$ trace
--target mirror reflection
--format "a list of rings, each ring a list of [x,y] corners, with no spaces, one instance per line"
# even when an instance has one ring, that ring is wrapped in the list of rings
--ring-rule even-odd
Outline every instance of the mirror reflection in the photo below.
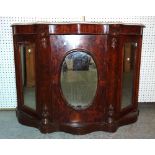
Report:
[[[19,47],[21,59],[21,64],[22,80],[23,95],[24,101],[24,105],[33,109],[37,108],[36,107],[35,86],[35,55],[35,49],[34,44],[30,44],[26,45],[20,45]]]
[[[122,106],[121,104],[122,108],[123,108],[127,107],[132,104],[133,85],[134,68],[135,62],[135,53],[136,43],[135,43],[127,42],[129,43],[125,43],[124,47],[123,56],[123,67],[122,88]]]
[[[73,52],[67,55],[64,60],[62,65],[61,72],[61,85],[63,94],[69,105],[70,105],[74,108],[79,109],[84,109],[91,105],[91,104],[96,93],[97,85],[97,72],[96,65],[92,57],[88,54],[82,51],[73,51]]]

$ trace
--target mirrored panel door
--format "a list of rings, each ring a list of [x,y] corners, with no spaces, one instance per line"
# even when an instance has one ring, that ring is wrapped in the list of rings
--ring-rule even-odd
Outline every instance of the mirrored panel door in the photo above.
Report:
[[[123,66],[122,81],[122,95],[121,108],[124,108],[129,106],[132,105],[133,86],[134,72],[135,65],[135,61],[136,49],[137,43],[132,42],[128,42],[126,43],[125,43],[123,51],[123,64],[122,68]]]
[[[36,109],[36,101],[35,88],[36,84],[35,79],[35,48],[34,44],[21,44],[19,47],[20,52],[21,64],[22,83],[23,93],[24,105],[30,108],[35,109]]]
[[[96,65],[92,57],[88,54],[82,51],[78,51],[70,53],[66,56],[63,62],[61,70],[61,86],[63,94],[66,100],[69,105],[76,109],[84,109],[90,106],[92,103],[96,93],[97,85],[97,81],[98,79],[97,74],[97,70]]]

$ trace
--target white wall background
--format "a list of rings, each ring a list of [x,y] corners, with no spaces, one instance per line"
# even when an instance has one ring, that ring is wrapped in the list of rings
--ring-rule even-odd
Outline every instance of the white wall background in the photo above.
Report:
[[[12,33],[11,24],[16,23],[21,23],[41,21],[46,21],[50,22],[55,21],[82,21],[82,17],[68,18],[56,18],[46,17],[48,18],[42,17],[0,17],[0,109],[7,108],[15,108],[17,103],[16,91],[15,76],[14,59],[13,48]],[[139,102],[155,102],[155,16],[130,16],[126,17],[99,17],[101,18],[85,17],[86,21],[90,21],[95,22],[95,21],[110,22],[115,22],[117,21],[129,23],[141,23],[145,25],[147,27],[144,29],[143,44],[142,52],[141,69],[140,79],[139,98]]]

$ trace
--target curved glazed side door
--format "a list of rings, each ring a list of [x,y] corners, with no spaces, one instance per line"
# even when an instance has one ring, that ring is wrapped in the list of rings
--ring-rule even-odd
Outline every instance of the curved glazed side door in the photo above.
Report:
[[[135,36],[127,36],[123,38],[123,46],[121,54],[121,82],[120,87],[121,85],[120,98],[120,108],[122,112],[126,112],[131,110],[132,109],[136,109],[138,104],[138,97],[139,79],[140,61],[141,49],[141,45],[140,41],[141,37]]]
[[[18,105],[18,109],[19,107],[21,111],[22,110],[32,113],[36,113],[36,67],[35,62],[36,64],[35,55],[35,43],[33,42],[23,42],[25,41],[19,42],[17,40],[17,43],[15,47],[15,56],[16,74],[17,91]]]

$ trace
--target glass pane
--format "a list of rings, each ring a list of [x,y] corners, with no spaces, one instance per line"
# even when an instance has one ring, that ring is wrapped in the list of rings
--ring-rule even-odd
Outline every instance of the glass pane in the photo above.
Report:
[[[91,105],[92,102],[96,92],[97,86],[97,71],[95,63],[91,56],[84,52],[80,51],[75,51],[77,52],[73,52],[66,56],[62,66],[61,73],[61,85],[63,94],[67,101],[69,105],[70,105],[76,109],[82,109],[86,108]]]
[[[31,44],[27,45],[20,45],[19,49],[20,49],[21,62],[22,74],[22,81],[23,93],[24,101],[24,105],[29,107],[33,109],[36,109],[36,105],[35,88],[35,54],[35,49],[34,44]]]
[[[132,43],[128,42],[130,43],[125,43],[124,47],[123,56],[123,69],[122,86],[122,108],[124,108],[132,104],[133,85],[134,68],[135,62],[135,50],[136,44],[134,43]]]

